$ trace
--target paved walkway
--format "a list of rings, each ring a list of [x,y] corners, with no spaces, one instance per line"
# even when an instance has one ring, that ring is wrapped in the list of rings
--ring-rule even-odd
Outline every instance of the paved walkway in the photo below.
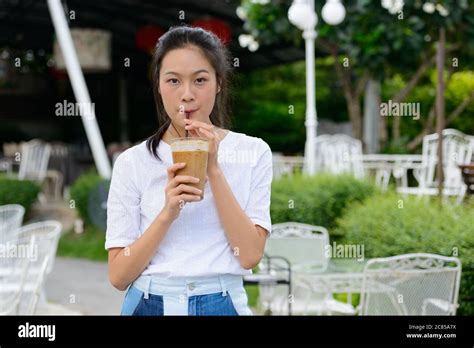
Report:
[[[107,263],[77,259],[56,257],[53,270],[46,280],[46,293],[49,303],[56,304],[57,314],[66,314],[70,311],[87,315],[116,315],[120,314],[121,306],[125,292],[121,292],[112,287],[108,280],[108,276]],[[56,310],[53,306],[50,311]]]

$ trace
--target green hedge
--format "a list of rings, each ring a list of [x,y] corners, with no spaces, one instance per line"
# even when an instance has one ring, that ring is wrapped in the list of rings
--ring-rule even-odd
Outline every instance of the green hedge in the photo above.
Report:
[[[354,202],[360,202],[377,191],[373,184],[363,181],[358,180],[349,175],[333,176],[326,174],[322,174],[312,177],[298,175],[290,177],[286,177],[276,180],[272,183],[271,212],[272,224],[291,221],[323,226],[330,229],[335,226],[336,219],[342,215],[347,206]],[[338,237],[331,233],[331,237]]]
[[[101,178],[95,171],[90,171],[80,176],[71,187],[70,191],[70,195],[71,199],[75,201],[75,206],[79,213],[85,224],[92,224],[88,209],[88,202],[89,196],[94,188],[101,182],[105,179]]]
[[[38,195],[41,190],[41,187],[35,183],[27,180],[19,180],[11,178],[8,178],[4,176],[0,176],[0,205],[13,204],[18,204],[22,205],[25,209],[26,213],[28,212],[31,206],[36,200]]]
[[[386,257],[400,254],[424,252],[450,256],[456,255],[462,260],[462,273],[460,295],[460,307],[457,314],[474,315],[474,203],[461,206],[445,204],[441,207],[437,200],[425,201],[414,198],[405,198],[391,193],[384,195],[375,195],[362,204],[356,204],[339,220],[337,232],[341,236],[344,243],[353,244],[363,244],[365,248],[365,258]]]

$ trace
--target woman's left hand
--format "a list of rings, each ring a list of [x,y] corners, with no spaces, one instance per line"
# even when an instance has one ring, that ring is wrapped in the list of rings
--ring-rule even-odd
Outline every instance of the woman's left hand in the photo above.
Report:
[[[219,144],[221,139],[217,130],[215,126],[199,121],[195,120],[185,119],[185,130],[188,130],[189,134],[194,137],[201,137],[207,139],[209,143],[209,150],[208,165],[207,170],[208,174],[217,169],[218,169],[218,160],[217,162]]]

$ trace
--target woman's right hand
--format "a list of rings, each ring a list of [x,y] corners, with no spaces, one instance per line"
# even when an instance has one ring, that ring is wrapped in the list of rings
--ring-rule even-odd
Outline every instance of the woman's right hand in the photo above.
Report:
[[[176,163],[167,168],[168,182],[165,189],[166,199],[162,212],[173,222],[178,217],[181,210],[187,202],[201,201],[202,191],[187,184],[200,182],[198,178],[192,176],[182,175],[176,175],[176,171],[185,167],[186,163]]]

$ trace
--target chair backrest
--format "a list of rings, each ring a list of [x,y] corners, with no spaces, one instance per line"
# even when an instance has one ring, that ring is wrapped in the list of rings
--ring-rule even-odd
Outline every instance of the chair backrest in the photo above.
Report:
[[[34,254],[35,237],[29,236],[25,238],[21,238],[10,241],[4,241],[0,243],[8,252],[0,258],[0,315],[16,315],[20,314],[20,303],[25,285],[27,283],[30,264],[31,259]]]
[[[291,266],[298,264],[310,264],[321,267],[321,271],[324,271],[327,267],[329,259],[326,256],[327,245],[329,245],[329,235],[327,229],[324,227],[292,222],[274,224],[272,227],[272,232],[266,243],[265,254],[269,256],[278,256],[286,258],[290,262]]]
[[[454,129],[444,129],[442,133],[443,139],[443,159],[444,187],[449,188],[459,188],[464,184],[461,171],[458,166],[462,164],[470,164],[473,153],[472,138]],[[422,158],[422,163],[425,170],[422,172],[420,186],[425,187],[432,187],[436,186],[436,168],[438,160],[438,134],[434,133],[424,137],[423,141]]]
[[[49,259],[46,271],[47,275],[51,272],[53,268],[62,227],[60,222],[51,220],[24,225],[15,232],[16,238],[23,238],[29,236],[35,236],[36,240],[37,256],[37,262],[30,267],[39,270],[45,257],[48,256]]]
[[[18,177],[21,181],[27,179],[41,182],[45,178],[51,151],[51,145],[36,139],[34,139],[22,145],[22,152]]]
[[[22,225],[23,219],[25,212],[24,207],[18,204],[10,204],[6,205],[0,206],[0,242],[11,240],[13,237],[12,233]]]
[[[316,151],[316,166],[319,171],[324,171],[336,174],[351,173],[355,178],[360,178],[364,177],[364,169],[362,159],[362,142],[343,134],[337,134],[335,135],[322,135],[317,137],[315,141]]]
[[[373,259],[369,260],[364,269],[363,286],[361,297],[361,315],[455,315],[457,306],[461,272],[461,264],[459,258],[419,253],[417,254],[408,254],[391,257]]]

